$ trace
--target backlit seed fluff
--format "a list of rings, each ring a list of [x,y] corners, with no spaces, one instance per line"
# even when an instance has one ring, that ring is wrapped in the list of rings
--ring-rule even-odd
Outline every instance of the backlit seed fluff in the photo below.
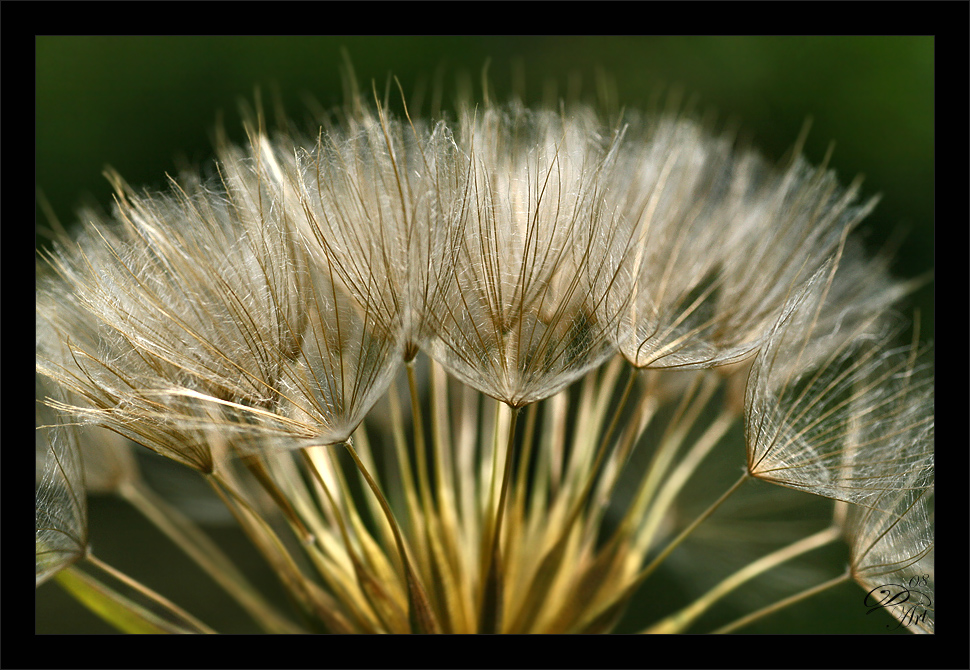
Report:
[[[733,362],[752,354],[764,341],[770,329],[810,279],[835,254],[840,238],[872,208],[872,201],[857,205],[857,185],[843,192],[832,173],[809,165],[798,155],[783,169],[774,169],[753,151],[736,149],[727,137],[717,137],[689,119],[633,120],[627,129],[618,161],[621,188],[613,190],[622,203],[614,218],[619,229],[610,258],[615,267],[601,276],[611,285],[598,309],[606,319],[617,319],[617,343],[622,354],[636,367],[706,368]]]
[[[752,366],[747,388],[746,415],[749,472],[760,479],[865,507],[874,507],[906,477],[910,486],[926,487],[933,481],[933,377],[931,373],[930,350],[910,347],[899,350],[886,347],[900,319],[886,308],[889,300],[900,288],[879,275],[877,263],[869,265],[866,281],[861,281],[862,261],[851,255],[816,277],[793,310],[777,323]]]
[[[883,579],[921,580],[933,590],[934,394],[930,346],[894,342],[905,325],[897,304],[917,284],[891,278],[886,257],[867,258],[852,231],[874,205],[824,167],[811,167],[799,153],[779,167],[692,117],[625,113],[610,122],[587,105],[460,104],[456,115],[432,119],[356,98],[309,133],[267,131],[261,118],[246,125],[247,143],[235,147],[221,133],[212,177],[183,173],[162,193],[138,192],[113,174],[114,206],[109,213],[83,212],[80,232],[57,237],[38,272],[36,366],[41,436],[37,444],[37,580],[72,584],[95,560],[87,546],[86,492],[112,492],[133,501],[268,632],[603,632],[617,629],[631,600],[668,577],[689,572],[692,534],[711,515],[752,508],[751,533],[729,520],[721,528],[742,551],[707,551],[694,603],[666,603],[654,632],[729,624],[737,603],[713,609],[734,588],[779,568],[772,582],[798,590],[780,564],[841,538],[848,546],[843,578],[875,589]],[[148,495],[156,453],[201,474],[279,579],[294,618],[264,600],[190,519]],[[162,606],[171,622],[119,600],[112,623],[184,631],[209,630],[174,608]],[[920,612],[919,628],[932,631],[933,615]]]
[[[434,286],[434,309],[428,311],[428,353],[466,384],[516,407],[550,396],[613,354],[615,346],[609,336],[612,319],[595,315],[608,285],[606,255],[610,248],[602,242],[613,235],[616,221],[608,196],[615,159],[616,142],[587,109],[566,116],[552,111],[530,111],[518,106],[463,111],[457,125],[454,169],[461,179],[451,181],[443,199],[451,204],[446,257],[432,266],[441,268]]]
[[[80,449],[75,428],[71,426],[53,426],[38,431],[36,448],[37,460],[37,481],[35,506],[36,584],[39,585],[67,566],[83,557],[88,549],[87,505]]]

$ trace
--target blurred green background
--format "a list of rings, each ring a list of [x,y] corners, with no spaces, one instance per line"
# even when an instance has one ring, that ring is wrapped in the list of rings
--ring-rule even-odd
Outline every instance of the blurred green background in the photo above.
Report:
[[[873,250],[898,230],[908,232],[894,270],[901,276],[915,276],[933,268],[934,230],[934,41],[929,37],[464,37],[38,37],[36,41],[36,182],[60,220],[68,224],[81,203],[110,206],[110,187],[101,172],[110,165],[134,186],[164,187],[166,175],[184,164],[203,164],[212,154],[213,130],[221,117],[232,138],[240,139],[239,101],[252,99],[258,85],[268,106],[275,89],[289,115],[302,119],[306,96],[327,107],[341,103],[341,48],[347,48],[362,86],[374,79],[381,91],[392,73],[410,96],[443,68],[446,84],[463,71],[477,87],[483,65],[489,60],[488,78],[500,97],[510,91],[514,63],[524,64],[527,99],[541,100],[545,81],[556,80],[561,92],[578,76],[585,91],[592,92],[600,69],[614,79],[621,105],[640,107],[674,87],[696,97],[700,108],[739,122],[745,135],[769,157],[780,159],[792,146],[808,116],[813,122],[804,153],[819,163],[834,142],[833,166],[845,183],[864,173],[864,194],[882,193],[882,200],[861,231]],[[202,576],[197,583],[184,578],[194,569],[124,507],[103,500],[92,501],[93,538],[100,555],[137,576],[159,575],[146,580],[213,626],[234,607],[215,598]],[[812,603],[815,610],[803,609],[778,617],[757,630],[764,632],[883,632],[885,623],[864,615],[861,589],[851,584]],[[110,631],[50,584],[37,593],[37,632]],[[933,284],[916,293],[909,307],[921,309],[923,339],[933,338]],[[215,533],[243,556],[250,554],[230,528]],[[41,228],[47,220],[38,206],[37,221]]]

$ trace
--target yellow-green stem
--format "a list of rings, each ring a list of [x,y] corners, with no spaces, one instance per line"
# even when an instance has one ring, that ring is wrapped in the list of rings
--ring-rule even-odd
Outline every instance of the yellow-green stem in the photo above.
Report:
[[[216,544],[207,536],[187,517],[176,508],[139,482],[133,482],[119,488],[119,494],[140,512],[160,530],[245,609],[255,621],[269,633],[298,633],[302,630],[277,612],[248,581]]]
[[[414,448],[417,461],[416,466],[422,504],[426,514],[430,511],[431,499],[427,462],[426,445],[419,393],[417,384],[414,360],[407,361],[406,368],[412,412],[412,427],[414,438]]]
[[[851,573],[848,572],[838,577],[788,597],[745,616],[727,625],[712,631],[717,634],[722,634],[732,632],[766,616],[792,605],[847,581],[851,578]]]
[[[507,495],[512,473],[514,442],[517,419],[520,408],[512,407],[505,449],[505,461],[499,498],[494,520],[494,524],[487,524],[486,528],[491,527],[491,531],[486,537],[485,545],[487,552],[484,558],[487,567],[484,571],[486,576],[483,585],[483,597],[480,621],[480,633],[499,633],[502,629],[502,611],[503,591],[501,563],[501,535]],[[500,448],[497,443],[494,448]]]
[[[704,459],[719,442],[735,420],[735,415],[729,409],[725,408],[698,439],[677,466],[667,477],[664,483],[657,492],[646,514],[646,518],[640,527],[636,544],[637,551],[645,552],[652,542],[660,525],[679,493]]]
[[[334,512],[334,517],[347,554],[352,564],[359,588],[367,600],[371,610],[385,631],[396,633],[406,632],[403,612],[388,595],[386,589],[374,579],[364,566],[350,537],[347,524],[335,499],[322,474],[307,450],[303,448],[302,453],[308,468],[318,482]]]
[[[408,557],[401,532],[390,507],[378,485],[364,465],[350,442],[346,441],[344,445],[352,457],[371,490],[377,498],[388,521],[391,525],[404,568],[408,588],[409,606],[409,614],[418,631],[422,633],[433,633],[441,631],[436,619],[426,592],[419,580]]]
[[[239,494],[225,477],[215,474],[206,477],[212,488],[236,518],[247,535],[278,575],[288,594],[306,613],[324,623],[332,632],[343,633],[354,632],[353,628],[339,610],[338,604],[327,594],[303,574],[282,542],[264,518]]]
[[[746,471],[724,494],[701,514],[672,541],[667,546],[647,567],[642,570],[636,581],[640,583],[650,575],[686,538],[717,509],[748,479],[749,475]]]
[[[670,634],[683,632],[699,617],[718,601],[751,579],[797,556],[825,545],[839,538],[840,528],[830,527],[769,554],[753,562],[725,579],[690,605],[649,628],[646,632]]]
[[[662,552],[633,579],[629,583],[619,596],[612,598],[607,605],[574,626],[571,630],[587,631],[591,626],[595,629],[597,625],[606,619],[614,618],[619,609],[625,605],[642,584],[687,537],[731,496],[745,481],[749,476],[746,471],[729,489],[700,515],[673,540],[665,548]],[[603,556],[608,555],[617,545],[619,535],[615,534],[603,551]]]
[[[195,629],[176,624],[160,616],[112,589],[99,580],[79,569],[78,565],[71,565],[54,575],[54,581],[86,608],[119,631],[130,634],[195,634]]]
[[[89,552],[85,559],[100,569],[159,605],[172,615],[189,627],[200,633],[215,634],[214,630],[166,598],[136,580],[98,559]]]
[[[510,628],[511,631],[520,631],[535,618],[544,600],[543,595],[557,576],[559,567],[571,534],[572,529],[586,505],[609,446],[610,441],[636,379],[637,370],[632,370],[610,423],[601,440],[591,469],[581,492],[574,500],[559,533],[558,539],[544,554],[527,588],[531,593],[525,600],[525,605],[518,613]]]

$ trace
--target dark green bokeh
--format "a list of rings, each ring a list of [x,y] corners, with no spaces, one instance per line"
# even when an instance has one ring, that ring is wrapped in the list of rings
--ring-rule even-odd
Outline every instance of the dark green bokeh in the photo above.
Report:
[[[488,78],[500,95],[509,91],[515,62],[524,64],[527,99],[541,99],[545,82],[553,78],[564,92],[579,74],[585,91],[593,91],[599,69],[615,80],[621,105],[644,106],[673,87],[697,97],[699,109],[716,111],[718,118],[737,120],[746,135],[770,157],[780,158],[789,150],[809,116],[814,121],[804,150],[810,160],[820,162],[833,142],[836,147],[830,164],[847,184],[856,174],[865,173],[864,193],[882,193],[882,200],[862,231],[873,250],[900,229],[908,232],[894,271],[910,278],[932,269],[934,237],[933,104],[934,41],[932,37],[361,37],[343,38],[175,37],[41,37],[37,39],[36,180],[60,221],[70,223],[79,204],[110,205],[111,189],[100,173],[109,165],[133,185],[165,188],[165,173],[175,174],[180,166],[203,164],[211,155],[213,131],[221,114],[230,136],[240,140],[238,102],[251,99],[258,85],[268,106],[275,90],[290,116],[301,119],[307,96],[327,107],[341,103],[341,47],[350,53],[360,84],[383,91],[392,73],[410,97],[443,66],[445,83],[464,71],[477,88],[484,62],[489,61]],[[763,626],[760,631],[882,632],[884,624],[864,615],[859,588],[849,584],[811,611],[804,609]],[[106,630],[94,617],[68,602],[55,585],[39,589],[37,632],[68,630],[59,613],[71,622],[71,632]],[[184,578],[192,569],[172,568],[174,578],[149,582],[215,626],[220,626],[178,595],[214,591],[203,579],[188,584]],[[933,337],[933,285],[918,292],[909,305],[921,309],[923,339]],[[120,553],[144,547],[154,560],[179,561],[178,551],[146,541],[116,543]],[[107,537],[136,521],[106,503],[96,502],[97,516],[119,519],[114,531],[91,529],[96,537]],[[142,557],[110,556],[105,538],[103,557],[144,577]],[[176,592],[165,583],[182,580]],[[46,224],[38,208],[38,225]]]

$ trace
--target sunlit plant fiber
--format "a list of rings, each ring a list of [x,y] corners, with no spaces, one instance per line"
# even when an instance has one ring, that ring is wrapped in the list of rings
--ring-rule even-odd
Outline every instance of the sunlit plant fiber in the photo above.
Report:
[[[852,234],[875,200],[859,200],[859,182],[844,189],[830,170],[810,166],[797,150],[779,166],[683,112],[602,114],[580,102],[530,109],[519,103],[466,102],[455,116],[391,114],[387,100],[371,102],[352,85],[348,105],[327,116],[314,133],[267,132],[261,113],[250,116],[244,148],[221,138],[213,176],[182,174],[165,193],[140,193],[111,173],[116,199],[111,214],[84,210],[77,234],[61,233],[37,269],[37,585],[52,577],[114,626],[129,632],[212,632],[208,625],[94,557],[88,542],[87,492],[118,494],[145,513],[267,632],[610,632],[659,569],[677,577],[703,565],[703,584],[681,602],[662,602],[644,632],[729,631],[842,581],[856,579],[872,602],[908,590],[907,606],[880,603],[912,632],[933,632],[933,363],[929,346],[897,342],[906,325],[896,307],[918,282],[892,279],[885,254],[869,259]],[[279,579],[293,609],[288,612],[259,593],[181,506],[156,494],[143,479],[132,450],[146,448],[196,472],[210,485]],[[845,541],[845,573],[784,572],[805,553]],[[705,534],[741,540],[698,561],[690,545]],[[748,582],[770,584],[777,603],[728,599]],[[811,529],[792,505],[823,512]]]

